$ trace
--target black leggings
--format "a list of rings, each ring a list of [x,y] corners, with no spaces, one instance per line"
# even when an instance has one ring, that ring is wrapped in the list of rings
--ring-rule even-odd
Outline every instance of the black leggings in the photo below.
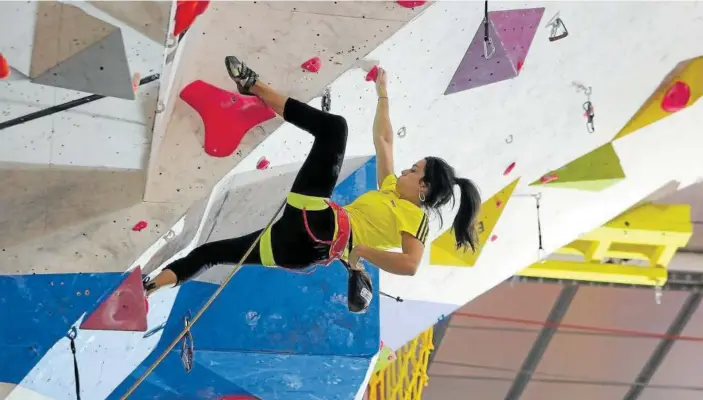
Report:
[[[299,194],[324,198],[330,197],[338,179],[345,153],[348,129],[346,121],[343,117],[318,110],[290,97],[284,107],[284,120],[314,135],[314,142],[310,151],[295,179],[291,191]],[[304,225],[302,211],[286,204],[281,218],[272,225],[271,242],[274,258],[279,266],[292,269],[304,268],[318,261],[326,259],[329,253],[329,246],[316,243],[309,236]],[[176,274],[179,284],[192,278],[204,270],[215,264],[237,264],[263,230],[258,230],[244,236],[207,243],[196,248],[185,257],[175,261],[165,268]],[[318,240],[330,240],[334,237],[335,219],[332,209],[328,208],[321,211],[307,211],[308,223]],[[257,244],[243,264],[261,264],[261,259]]]

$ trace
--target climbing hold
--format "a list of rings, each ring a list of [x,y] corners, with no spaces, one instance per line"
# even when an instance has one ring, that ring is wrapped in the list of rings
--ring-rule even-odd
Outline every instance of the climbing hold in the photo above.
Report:
[[[496,207],[501,207],[503,203],[502,202],[501,200],[497,200],[496,203]]]
[[[539,186],[544,185],[552,187],[577,189],[597,192],[605,189],[624,179],[625,174],[620,164],[619,158],[613,147],[612,143],[608,143],[574,160],[546,176],[553,175],[559,178],[543,182],[544,177],[530,184],[530,186]]]
[[[188,30],[192,25],[197,17],[203,13],[208,7],[211,1],[205,0],[191,1],[177,0],[177,5],[173,35],[178,36]]]
[[[5,79],[6,79],[10,76],[11,72],[8,61],[5,58],[1,52],[0,55],[0,80]]]
[[[402,1],[400,0],[395,2],[402,7],[407,8],[412,8],[419,7],[425,4],[428,1]]]
[[[81,329],[92,330],[133,331],[139,331],[144,332],[147,330],[145,294],[143,288],[141,274],[141,267],[136,267],[117,288],[84,320],[80,327]]]
[[[484,40],[486,35],[483,21],[478,28],[475,34],[444,93],[446,95],[510,79],[517,76],[525,62],[530,47],[545,8],[532,8],[488,12],[488,37],[492,39],[494,50],[489,58],[485,57]]]
[[[555,173],[550,173],[550,174],[542,176],[540,179],[540,182],[543,183],[548,183],[554,181],[558,179],[558,175]]]
[[[301,66],[302,69],[312,73],[317,73],[320,69],[322,65],[322,63],[319,57],[314,57],[304,62]]]
[[[677,81],[671,86],[662,99],[661,104],[662,109],[668,112],[673,113],[685,108],[691,97],[691,88],[685,82]]]
[[[490,204],[502,204],[507,203],[519,181],[519,177],[505,187],[500,191],[490,198],[483,202],[476,220],[476,224],[478,233],[478,245],[474,253],[470,250],[465,251],[461,250],[457,250],[454,234],[450,228],[445,231],[436,239],[432,242],[430,250],[430,264],[438,266],[458,266],[473,267],[480,256],[483,246],[486,242],[495,240],[496,236],[491,234],[502,214],[504,207],[491,207]]]
[[[514,168],[516,164],[517,163],[513,162],[505,169],[504,174],[504,176],[506,176],[511,173]]]
[[[148,222],[142,220],[138,222],[133,226],[132,231],[138,232],[143,230],[144,229],[148,226]]]
[[[140,85],[140,74],[139,72],[135,72],[133,75],[132,80],[132,87],[135,94],[136,94]]]
[[[255,96],[247,96],[224,90],[201,80],[196,80],[185,87],[179,95],[182,99],[200,114],[204,127],[204,149],[207,154],[216,157],[226,157],[234,153],[242,139],[249,130],[262,123],[275,117],[275,112]]]
[[[498,236],[497,238],[497,235],[493,234],[495,235],[491,235],[490,240],[490,241],[494,242],[493,241],[497,240]]]
[[[365,79],[367,82],[372,81],[376,81],[378,74],[378,66],[376,65],[370,69],[365,78]]]
[[[667,117],[673,113],[694,104],[703,94],[703,75],[699,72],[703,70],[703,55],[695,58],[682,61],[671,71],[654,92],[613,139],[618,139],[628,135],[642,128]]]
[[[258,170],[264,170],[268,168],[270,164],[270,163],[265,157],[261,157],[257,162],[256,167]]]

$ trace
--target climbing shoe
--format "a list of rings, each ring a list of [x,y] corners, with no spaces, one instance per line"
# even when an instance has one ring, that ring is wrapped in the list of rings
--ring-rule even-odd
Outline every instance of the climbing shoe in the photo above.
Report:
[[[230,78],[236,83],[239,93],[247,95],[251,95],[250,89],[255,84],[259,77],[257,73],[252,70],[234,56],[227,56],[225,59],[225,65]]]
[[[370,278],[366,271],[353,269],[345,262],[343,262],[349,274],[348,283],[348,309],[353,313],[363,313],[368,309],[373,297],[373,286]]]

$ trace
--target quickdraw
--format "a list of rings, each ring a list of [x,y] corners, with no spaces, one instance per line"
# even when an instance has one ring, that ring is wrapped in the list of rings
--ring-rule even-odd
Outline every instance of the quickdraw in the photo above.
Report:
[[[484,41],[483,45],[484,49],[484,58],[489,61],[494,55],[496,51],[496,48],[490,36],[489,31],[489,22],[490,24],[488,13],[488,1],[486,0],[485,2],[483,23],[484,27]]]
[[[194,356],[194,343],[192,334],[190,328],[191,315],[189,311],[184,319],[186,333],[183,337],[181,345],[181,360],[185,370],[188,374],[192,370],[193,366]]]

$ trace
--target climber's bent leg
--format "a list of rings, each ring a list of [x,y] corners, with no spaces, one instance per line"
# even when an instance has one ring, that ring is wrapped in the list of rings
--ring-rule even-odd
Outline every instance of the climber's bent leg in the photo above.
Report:
[[[292,98],[288,98],[285,105],[284,112],[285,120],[308,132],[313,135],[315,139],[311,150],[298,173],[291,189],[291,193],[324,198],[330,197],[338,179],[344,159],[348,134],[348,128],[346,120],[340,116],[324,112]]]
[[[238,264],[262,231],[260,230],[241,237],[206,243],[196,248],[186,256],[173,262],[167,266],[154,278],[144,282],[145,290],[150,294],[162,287],[171,287],[180,285],[212,266],[218,264]],[[242,264],[260,264],[261,260],[259,255],[258,246],[255,246]]]

